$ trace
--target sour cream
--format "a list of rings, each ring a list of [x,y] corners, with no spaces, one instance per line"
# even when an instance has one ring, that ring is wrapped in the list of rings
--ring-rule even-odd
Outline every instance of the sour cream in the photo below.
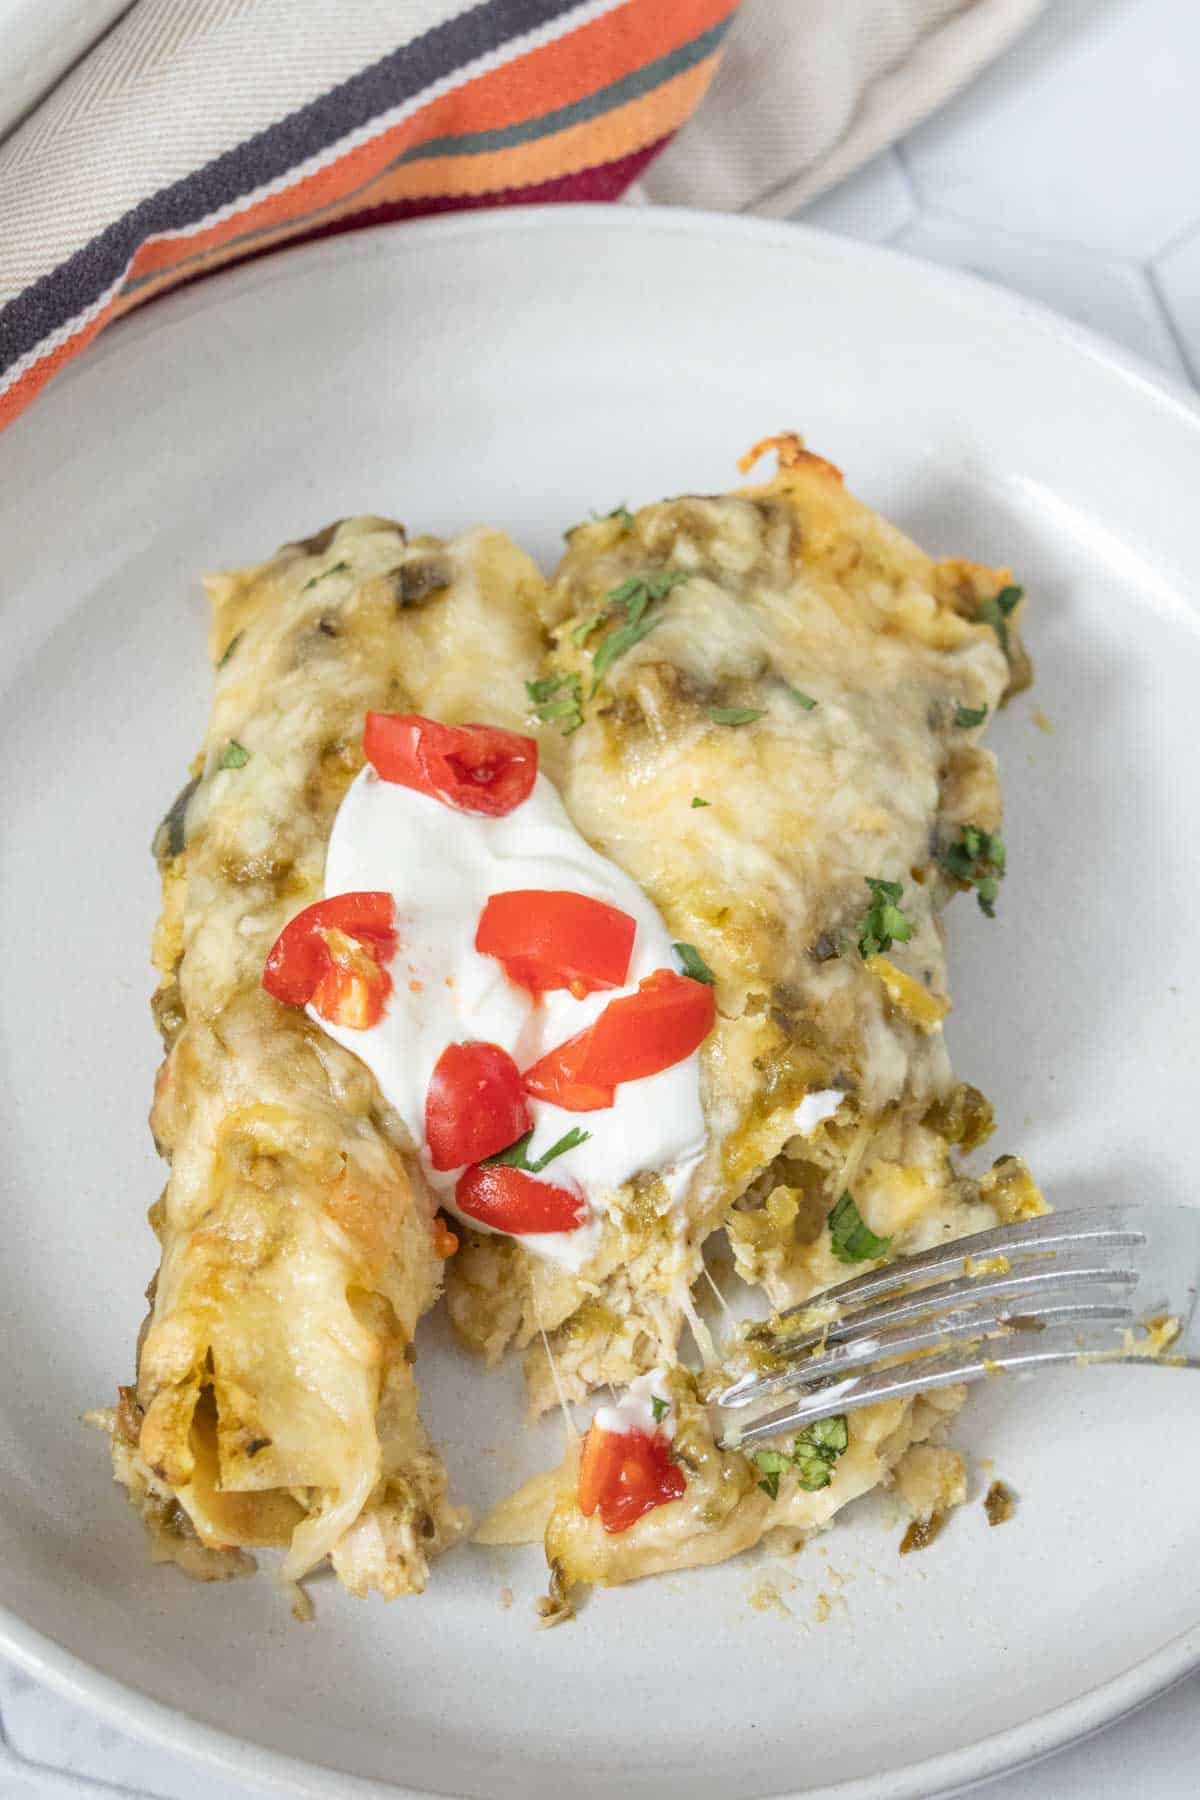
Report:
[[[379,1023],[363,1031],[336,1026],[309,1012],[326,1032],[363,1060],[419,1147],[425,1173],[441,1204],[454,1211],[454,1187],[461,1170],[435,1171],[429,1159],[424,1132],[425,1099],[433,1069],[448,1044],[478,1039],[502,1046],[522,1069],[593,1023],[604,1007],[658,969],[679,967],[665,926],[656,909],[628,875],[590,847],[571,822],[552,782],[540,773],[530,797],[505,817],[493,818],[457,811],[426,795],[381,779],[368,764],[348,789],[334,821],[325,866],[325,893],[388,889],[394,895],[399,949],[390,966],[393,988]],[[582,1267],[595,1248],[602,1217],[621,1186],[642,1171],[662,1175],[670,1206],[679,1206],[705,1145],[698,1053],[657,1074],[617,1085],[613,1107],[580,1115],[531,1098],[534,1133],[526,1155],[533,1161],[575,1126],[591,1134],[587,1141],[552,1161],[543,1179],[578,1183],[593,1209],[590,1223],[573,1232],[521,1236],[529,1249],[572,1267]],[[575,891],[613,905],[636,919],[628,986],[576,999],[562,990],[537,999],[509,979],[500,961],[475,951],[474,938],[485,902],[496,892],[542,889]]]
[[[631,1381],[624,1394],[613,1405],[598,1407],[593,1421],[599,1430],[619,1435],[638,1430],[652,1437],[657,1433],[670,1440],[674,1437],[674,1420],[666,1386],[667,1371],[661,1367]]]

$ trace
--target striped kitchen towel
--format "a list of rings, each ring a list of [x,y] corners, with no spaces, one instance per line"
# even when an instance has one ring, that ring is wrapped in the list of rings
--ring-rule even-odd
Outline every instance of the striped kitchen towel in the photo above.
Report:
[[[0,146],[0,428],[15,418],[59,368],[112,319],[171,286],[283,242],[416,214],[507,203],[618,198],[696,107],[712,78],[737,0],[307,0],[137,0],[43,103]]]

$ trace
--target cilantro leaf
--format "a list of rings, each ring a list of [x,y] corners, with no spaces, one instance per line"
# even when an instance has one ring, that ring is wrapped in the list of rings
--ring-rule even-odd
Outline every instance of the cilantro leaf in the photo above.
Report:
[[[634,516],[625,503],[622,503],[603,516],[607,519],[619,521],[625,530],[631,530],[634,524]]]
[[[691,809],[708,808],[712,804],[699,796],[694,796],[691,801]]]
[[[863,959],[885,952],[894,941],[907,942],[912,938],[912,924],[899,905],[903,892],[903,884],[870,877],[865,878],[872,897],[869,906],[860,923],[858,946]]]
[[[485,1163],[510,1166],[532,1174],[540,1173],[556,1158],[588,1140],[592,1134],[578,1127],[574,1127],[534,1161],[528,1160],[526,1153],[534,1133],[532,1128],[504,1150],[484,1159]]]
[[[662,571],[647,577],[629,576],[605,595],[604,610],[571,634],[581,644],[595,627],[618,608],[625,612],[625,624],[608,634],[594,653],[592,671],[593,677],[589,698],[594,697],[604,676],[615,661],[645,637],[658,621],[644,616],[651,602],[663,599],[672,589],[689,578],[687,571],[675,569]]]
[[[829,1486],[832,1480],[832,1463],[814,1449],[798,1444],[795,1462],[798,1473],[799,1487],[810,1492],[819,1491]]]
[[[572,628],[569,633],[572,643],[581,647],[586,643],[588,637],[603,624],[607,614],[602,610],[591,615]]]
[[[216,666],[218,670],[223,669],[228,663],[242,640],[244,633],[239,631],[229,641]]]
[[[526,682],[526,690],[538,720],[543,723],[557,723],[563,735],[569,735],[583,724],[583,718],[580,675],[574,673],[549,676]]]
[[[641,618],[646,604],[643,600],[636,620],[610,633],[599,646],[593,658],[593,680],[588,699],[594,698],[604,676],[615,661],[645,637],[659,622],[656,617]]]
[[[831,1418],[815,1422],[798,1435],[793,1446],[792,1457],[798,1472],[799,1485],[806,1491],[820,1491],[832,1482],[833,1465],[848,1447],[848,1429],[845,1415],[836,1415]]]
[[[791,1468],[796,1468],[799,1486],[806,1491],[818,1491],[828,1486],[832,1479],[833,1465],[848,1447],[849,1437],[845,1415],[838,1415],[814,1423],[798,1434],[789,1450],[769,1448],[754,1451],[752,1459],[764,1478],[757,1484],[773,1500],[778,1497],[780,1477]]]
[[[1006,658],[1010,656],[1010,643],[1007,620],[1022,598],[1024,591],[1021,587],[1011,585],[1005,587],[995,596],[980,602],[976,612],[976,620],[989,624],[993,628]]]
[[[958,839],[940,851],[937,860],[944,871],[966,886],[975,888],[980,909],[989,917],[995,917],[994,905],[998,894],[998,885],[1006,870],[1006,848],[1000,836],[969,823],[961,827]]]
[[[708,707],[707,711],[709,719],[716,724],[728,726],[740,726],[754,721],[765,716],[765,709]]]
[[[954,722],[957,727],[967,729],[975,727],[983,723],[987,715],[988,709],[986,705],[976,708],[966,707],[960,703],[955,707]]]
[[[804,710],[810,711],[816,708],[819,703],[813,697],[795,687],[789,686],[788,690],[792,697]]]
[[[833,1255],[846,1264],[877,1259],[885,1255],[891,1245],[891,1237],[879,1237],[866,1224],[851,1194],[845,1190],[830,1212],[827,1221],[829,1228]]]
[[[661,600],[675,587],[684,583],[690,579],[689,571],[680,569],[669,569],[646,578],[645,585],[651,600]]]
[[[670,1402],[666,1399],[656,1395],[651,1395],[651,1405],[654,1421],[660,1424],[670,1410]]]
[[[684,975],[694,980],[710,985],[715,985],[716,977],[694,946],[687,943],[674,943],[672,947],[679,959]]]
[[[343,560],[312,577],[302,585],[301,592],[307,591],[317,584],[332,575],[348,571],[350,567],[349,562]]]
[[[801,1434],[823,1453],[841,1456],[848,1447],[848,1423],[845,1415],[836,1415],[814,1422]]]
[[[757,1485],[773,1500],[778,1496],[780,1477],[790,1466],[790,1458],[783,1452],[772,1449],[761,1449],[754,1452],[752,1459],[764,1477]]]
[[[240,769],[249,762],[251,753],[237,739],[230,739],[219,754],[218,761],[219,770]]]

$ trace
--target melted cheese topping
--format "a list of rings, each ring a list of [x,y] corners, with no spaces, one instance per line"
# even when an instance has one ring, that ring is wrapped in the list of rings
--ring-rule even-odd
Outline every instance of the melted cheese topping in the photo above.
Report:
[[[403,707],[417,697],[449,718],[487,706],[500,723],[517,722],[538,639],[527,594],[541,585],[534,566],[500,534],[478,530],[451,544],[408,538],[398,525],[359,518],[212,583],[217,692],[202,754],[155,840],[164,889],[154,957],[162,976],[154,1007],[169,1052],[158,1077],[152,1127],[171,1174],[153,1215],[163,1255],[114,1464],[148,1519],[162,1506],[217,1556],[263,1542],[287,1545],[286,1575],[296,1578],[328,1555],[347,1588],[393,1595],[422,1587],[429,1558],[459,1535],[464,1517],[446,1502],[446,1476],[419,1423],[409,1349],[418,1318],[439,1295],[442,1267],[432,1241],[433,1201],[395,1136],[377,1087],[360,1061],[260,988],[265,957],[281,928],[320,894],[328,832],[339,801],[360,765],[364,711]],[[231,739],[249,754],[229,762]]]
[[[540,775],[529,798],[505,817],[491,818],[455,810],[435,799],[382,779],[368,766],[352,784],[333,823],[325,869],[326,893],[387,889],[394,895],[401,947],[391,967],[393,989],[378,1025],[356,1031],[313,1019],[368,1066],[419,1149],[425,1178],[443,1205],[455,1211],[454,1188],[462,1169],[436,1171],[429,1158],[424,1133],[425,1101],[434,1067],[448,1044],[472,1040],[498,1044],[522,1069],[593,1023],[605,1006],[657,969],[676,967],[669,936],[657,911],[620,867],[593,851],[572,824],[551,781]],[[531,1099],[534,1136],[526,1153],[531,1161],[577,1126],[588,1133],[587,1141],[555,1158],[542,1180],[579,1184],[594,1213],[576,1232],[522,1235],[525,1247],[573,1269],[582,1267],[596,1252],[600,1216],[613,1205],[622,1186],[642,1172],[662,1176],[667,1206],[681,1204],[706,1142],[697,1053],[656,1075],[618,1085],[613,1106],[584,1115]],[[506,890],[569,890],[603,901],[636,919],[636,931],[626,986],[576,999],[567,992],[550,991],[539,1001],[508,978],[501,962],[474,949],[475,934],[487,897]]]

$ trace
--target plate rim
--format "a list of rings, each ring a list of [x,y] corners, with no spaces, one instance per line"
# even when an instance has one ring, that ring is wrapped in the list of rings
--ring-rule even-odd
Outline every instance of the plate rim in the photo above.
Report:
[[[1165,408],[1200,441],[1200,399],[1176,378],[1091,329],[977,275],[931,262],[891,246],[864,242],[805,224],[687,209],[589,204],[558,204],[489,209],[379,225],[278,250],[213,273],[117,321],[67,367],[2,437],[20,443],[25,418],[50,407],[82,377],[156,333],[237,296],[292,278],[309,265],[407,253],[423,241],[544,234],[585,224],[587,229],[734,239],[843,265],[849,274],[874,271],[959,297],[964,309],[1018,333],[1036,332],[1091,368],[1135,391],[1141,403]],[[0,1601],[0,1648],[21,1670],[115,1726],[164,1749],[194,1757],[215,1771],[312,1800],[430,1800],[435,1792],[357,1776],[275,1750],[202,1721],[108,1676]],[[1200,1668],[1200,1618],[1195,1624],[1112,1679],[1062,1704],[956,1750],[817,1789],[777,1791],[760,1800],[931,1800],[1042,1759],[1117,1723]]]

